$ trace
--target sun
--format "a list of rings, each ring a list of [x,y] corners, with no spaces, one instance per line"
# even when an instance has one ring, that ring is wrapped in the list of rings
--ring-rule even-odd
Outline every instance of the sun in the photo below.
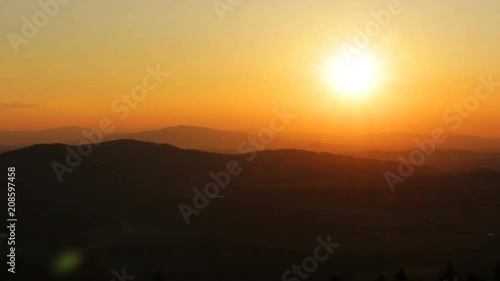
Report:
[[[374,56],[364,55],[353,56],[352,58],[340,57],[332,60],[327,63],[325,73],[327,82],[339,92],[346,97],[359,99],[357,98],[365,97],[374,91],[381,78],[381,71],[380,64]]]

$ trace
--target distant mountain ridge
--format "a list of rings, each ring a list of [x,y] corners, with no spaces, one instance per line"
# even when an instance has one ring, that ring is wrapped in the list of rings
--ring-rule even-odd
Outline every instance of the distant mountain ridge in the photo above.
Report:
[[[168,127],[157,130],[146,131],[135,133],[125,133],[113,134],[105,138],[107,141],[123,139],[130,139],[148,142],[169,144],[180,148],[193,149],[197,149],[206,151],[231,152],[233,147],[236,152],[239,144],[247,138],[247,136],[240,133],[228,131],[223,131],[205,127],[183,126],[177,126],[173,127]]]
[[[22,147],[31,145],[35,144],[56,143],[60,143],[75,144],[79,141],[83,139],[82,130],[83,132],[84,128],[78,127],[62,127],[64,128],[51,129],[35,131],[0,131],[0,145],[15,147]]]
[[[354,136],[336,136],[325,134],[295,134],[283,132],[275,135],[275,139],[267,145],[265,149],[295,149],[315,151],[322,151],[339,154],[355,155],[362,152],[381,151],[409,151],[418,148],[414,141],[430,137],[424,135],[396,133],[392,134],[374,134]],[[149,142],[170,144],[181,148],[233,154],[239,153],[238,148],[240,144],[248,140],[249,136],[257,134],[213,129],[211,128],[181,125],[157,130],[152,130],[133,133],[115,133],[108,135],[104,135],[104,141],[124,139],[130,139]],[[14,131],[0,132],[0,147],[0,153],[10,148],[19,148],[35,144],[62,143],[74,145],[87,138],[82,132],[87,129],[76,127],[66,127],[57,129],[37,131]],[[500,139],[460,135],[449,135],[448,141],[437,146],[437,150],[451,150],[494,153],[500,153]]]
[[[165,144],[170,144],[181,148],[233,154],[237,154],[239,145],[248,140],[249,134],[230,131],[226,131],[203,127],[187,126],[181,126],[167,127],[162,129],[146,131],[134,133],[116,133],[108,135],[104,135],[104,141],[109,141],[123,139],[128,139]],[[58,129],[38,131],[0,132],[0,145],[5,145],[18,148],[36,144],[65,143],[71,145],[75,145],[86,138],[82,132],[87,129],[76,127],[67,127]],[[341,145],[289,140],[278,137],[265,147],[268,149],[297,149],[317,151],[325,151],[339,153],[345,152],[356,149],[348,145]]]
[[[158,144],[134,140],[116,140],[98,144],[89,156],[83,157],[81,167],[74,167],[74,172],[68,173],[66,177],[73,178],[94,171],[99,174],[111,172],[111,174],[121,174],[123,178],[139,179],[141,174],[148,174],[150,179],[161,179],[170,176],[169,181],[178,182],[177,186],[199,185],[204,182],[193,183],[193,179],[202,179],[209,180],[208,172],[224,168],[228,161],[233,160],[238,161],[243,167],[248,166],[243,174],[236,179],[237,185],[250,186],[259,182],[276,182],[276,187],[283,186],[291,187],[310,184],[317,182],[314,186],[330,185],[335,183],[352,184],[359,181],[368,182],[375,181],[381,184],[385,183],[380,175],[387,169],[394,167],[397,163],[377,160],[357,159],[352,157],[290,149],[258,152],[254,155],[245,154],[239,155],[221,154],[189,149],[183,149],[167,144]],[[62,164],[66,163],[68,152],[65,144],[40,144],[0,154],[0,162],[10,163],[19,167],[27,173],[56,184],[56,177],[51,165],[56,161]],[[312,173],[301,180],[296,176],[305,174]],[[356,177],[355,173],[365,173],[364,177]],[[75,146],[72,151],[77,151]]]

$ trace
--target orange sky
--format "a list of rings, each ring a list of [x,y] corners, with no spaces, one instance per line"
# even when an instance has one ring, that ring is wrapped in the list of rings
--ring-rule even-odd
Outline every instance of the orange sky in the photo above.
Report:
[[[491,74],[500,82],[500,24],[497,13],[500,9],[499,1],[419,1],[401,0],[402,12],[393,16],[390,24],[382,29],[362,52],[373,54],[382,65],[384,79],[361,100],[350,100],[325,83],[321,70],[325,62],[340,55],[342,44],[352,44],[356,28],[365,26],[373,18],[372,11],[384,10],[392,0],[354,1],[278,1],[262,0],[246,1],[224,14],[224,20],[220,19],[211,1],[106,1],[71,1],[60,9],[16,54],[7,35],[0,43],[0,130],[26,130],[73,126],[96,127],[102,118],[112,118],[119,127],[138,130],[185,124],[227,129],[260,128],[267,125],[273,109],[286,106],[299,117],[286,130],[298,132],[352,133],[407,132],[426,133],[444,124],[442,116],[447,109],[474,93],[478,77]],[[145,67],[157,65],[170,74],[123,120],[110,108],[113,101],[140,85],[147,72]],[[500,115],[498,94],[484,101],[460,129],[460,133],[499,136]],[[1,16],[0,33],[6,35],[10,33],[21,34],[23,16],[30,18],[41,9],[37,1],[3,1],[0,5]]]

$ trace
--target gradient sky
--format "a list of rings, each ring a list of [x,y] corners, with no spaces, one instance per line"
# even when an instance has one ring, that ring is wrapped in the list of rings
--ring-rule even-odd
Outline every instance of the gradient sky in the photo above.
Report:
[[[357,27],[362,27],[372,19],[371,11],[384,10],[390,0],[315,0],[245,0],[221,21],[209,0],[79,0],[60,6],[60,11],[16,55],[7,37],[9,31],[21,35],[22,17],[30,17],[40,9],[37,0],[0,1],[0,34],[4,34],[0,44],[0,130],[28,130],[73,126],[96,127],[102,118],[111,117],[119,127],[138,130],[185,124],[227,129],[261,128],[268,124],[273,108],[286,107],[298,116],[287,130],[299,132],[351,133],[404,132],[430,133],[434,127],[443,127],[443,113],[455,103],[461,103],[466,96],[473,93],[479,76],[491,74],[500,82],[500,0],[401,0],[404,10],[391,21],[364,51],[374,54],[383,65],[385,81],[366,100],[353,102],[341,97],[333,88],[325,86],[320,70],[326,59],[339,56],[341,43],[351,43]],[[146,73],[145,67],[159,65],[171,75],[123,121],[110,108],[111,102],[139,84]],[[483,102],[461,129],[459,133],[500,136],[500,88],[494,96]]]

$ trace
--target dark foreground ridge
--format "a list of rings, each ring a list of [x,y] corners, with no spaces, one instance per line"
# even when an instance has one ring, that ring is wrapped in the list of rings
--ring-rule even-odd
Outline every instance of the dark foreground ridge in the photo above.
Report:
[[[191,280],[280,280],[283,273],[313,254],[317,238],[331,235],[332,241],[342,244],[307,280],[328,280],[333,273],[348,280],[373,280],[382,275],[391,279],[401,266],[414,280],[435,280],[443,265],[451,261],[463,280],[472,271],[479,277],[492,277],[491,270],[495,262],[500,259],[500,223],[498,219],[500,191],[500,174],[490,170],[474,170],[458,173],[444,173],[423,167],[394,193],[388,189],[383,175],[386,170],[395,166],[395,162],[360,159],[323,153],[294,150],[263,151],[256,154],[238,155],[211,153],[131,140],[119,140],[100,144],[59,182],[52,168],[53,161],[66,162],[67,146],[59,144],[33,146],[0,155],[0,170],[15,165],[18,224],[16,231],[16,271],[20,274],[36,274],[38,280],[112,280],[114,270],[120,273],[123,268],[138,280]],[[187,225],[179,212],[178,204],[193,202],[193,188],[201,188],[211,181],[210,172],[223,170],[229,161],[237,161],[241,167],[241,172]],[[6,196],[1,196],[0,208],[7,209]]]

